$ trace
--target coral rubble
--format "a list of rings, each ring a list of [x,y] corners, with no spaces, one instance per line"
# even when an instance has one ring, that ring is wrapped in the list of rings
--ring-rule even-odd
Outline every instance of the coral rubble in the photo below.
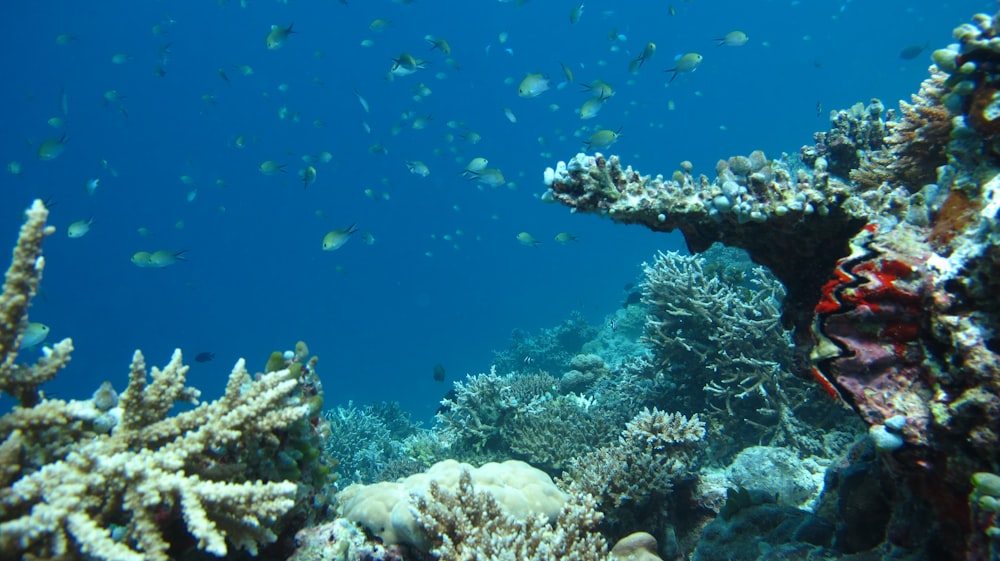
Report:
[[[794,331],[798,373],[813,376],[827,392],[859,413],[897,484],[896,515],[927,506],[936,514],[936,532],[926,548],[940,559],[978,559],[988,555],[984,540],[969,538],[974,529],[968,500],[973,472],[996,472],[1000,460],[1000,303],[1000,130],[1000,20],[978,13],[971,22],[954,29],[955,44],[934,52],[930,77],[897,115],[876,102],[834,114],[832,131],[817,135],[815,144],[802,150],[799,164],[786,157],[770,161],[759,152],[719,161],[714,179],[693,176],[687,163],[670,178],[643,176],[614,157],[580,155],[545,172],[550,197],[582,212],[600,213],[618,222],[642,224],[656,231],[682,230],[691,251],[700,252],[716,241],[746,249],[755,262],[768,266],[785,286],[784,320]]]

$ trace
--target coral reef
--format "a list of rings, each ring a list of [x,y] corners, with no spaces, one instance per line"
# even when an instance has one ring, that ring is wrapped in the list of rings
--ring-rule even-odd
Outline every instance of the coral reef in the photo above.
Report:
[[[527,369],[531,371],[554,372],[561,372],[573,356],[581,352],[583,345],[595,338],[598,329],[587,322],[586,318],[579,312],[573,312],[570,318],[553,328],[544,329],[533,335],[519,328],[513,331],[508,349],[496,352],[492,364],[501,372],[512,372]]]
[[[408,414],[395,402],[372,404],[359,408],[349,402],[346,407],[338,407],[324,412],[323,417],[329,425],[329,430],[324,442],[324,452],[328,457],[337,459],[338,480],[344,483],[371,483],[409,474],[421,469],[415,465],[409,468],[403,466],[407,461],[409,455],[403,444],[406,439],[416,434],[418,426],[411,421]]]
[[[691,477],[696,470],[697,445],[705,435],[705,425],[695,415],[690,418],[678,413],[666,413],[655,408],[643,410],[628,423],[616,443],[593,450],[572,460],[559,482],[573,494],[581,492],[595,497],[598,509],[606,516],[605,526],[610,534],[637,527],[640,522],[647,528],[654,527],[654,518],[663,518],[670,505],[664,500],[673,489],[675,481]]]
[[[454,385],[454,396],[442,400],[442,408],[437,416],[442,437],[453,445],[479,453],[494,453],[501,457],[508,447],[502,445],[504,425],[512,419],[543,412],[546,402],[553,398],[558,384],[554,378],[546,374],[528,375],[514,373],[500,376],[494,366],[489,373],[468,376],[465,382],[456,381]]]
[[[723,461],[750,443],[790,444],[807,453],[828,454],[832,452],[799,415],[818,424],[823,414],[811,402],[817,401],[820,392],[811,384],[792,375],[793,348],[790,336],[780,323],[779,310],[784,294],[783,286],[762,267],[752,266],[714,246],[700,256],[684,256],[674,253],[659,253],[651,264],[644,264],[645,278],[640,284],[648,313],[644,341],[652,351],[654,367],[679,381],[682,391],[671,391],[672,400],[682,399],[685,409],[703,411],[714,431],[713,448],[716,459]]]
[[[980,14],[954,30],[955,44],[934,52],[930,78],[898,115],[886,113],[879,102],[835,114],[833,132],[816,137],[821,141],[803,152],[804,167],[785,159],[770,162],[758,152],[719,163],[714,180],[692,177],[689,165],[669,178],[642,176],[613,157],[580,155],[546,173],[550,197],[583,212],[603,213],[618,222],[642,224],[656,231],[682,230],[691,251],[703,251],[713,240],[746,249],[755,262],[768,266],[787,288],[782,319],[793,329],[798,373],[811,373],[828,394],[852,407],[867,425],[897,487],[891,506],[896,518],[928,507],[936,516],[930,542],[922,545],[941,559],[986,558],[983,542],[968,539],[971,531],[969,497],[973,472],[995,472],[1000,460],[1000,307],[1000,220],[1000,29],[996,17]],[[906,541],[889,530],[886,540]]]
[[[598,397],[592,394],[570,392],[561,393],[560,381],[546,374],[519,374],[497,375],[494,367],[489,374],[474,375],[455,383],[453,396],[442,401],[443,407],[438,413],[435,433],[449,446],[449,456],[471,462],[499,461],[510,458],[520,459],[553,473],[559,473],[569,459],[613,440],[616,428],[627,419],[629,412],[613,400],[614,394]],[[602,360],[594,355],[577,355],[573,363],[589,371],[606,369]]]
[[[291,481],[263,481],[253,469],[226,469],[226,460],[244,448],[264,449],[268,441],[280,441],[286,428],[301,422],[313,411],[300,391],[300,381],[288,368],[251,379],[241,359],[233,369],[222,398],[169,416],[177,402],[198,403],[198,391],[185,385],[186,368],[178,350],[165,367],[148,372],[141,352],[134,353],[127,389],[119,396],[106,384],[88,401],[46,399],[37,386],[54,375],[68,361],[72,343],[66,340],[43,350],[43,359],[33,366],[14,364],[27,320],[27,308],[38,287],[42,272],[41,239],[53,231],[45,226],[47,209],[37,200],[28,212],[0,300],[2,359],[0,389],[16,398],[20,404],[0,418],[0,456],[3,460],[0,494],[0,556],[10,558],[169,560],[175,547],[194,547],[220,557],[233,547],[256,554],[260,546],[276,540],[276,522],[295,507],[300,486]]]

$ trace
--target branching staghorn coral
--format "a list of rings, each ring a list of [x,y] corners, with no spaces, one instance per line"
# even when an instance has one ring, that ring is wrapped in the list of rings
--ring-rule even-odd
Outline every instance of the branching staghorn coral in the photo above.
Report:
[[[340,481],[347,483],[371,483],[409,474],[400,472],[406,462],[407,451],[404,446],[405,439],[415,434],[418,427],[410,421],[409,416],[399,408],[398,403],[372,404],[359,408],[349,402],[347,406],[326,411],[322,414],[329,424],[330,429],[324,443],[324,451],[329,457],[337,459]],[[415,464],[410,469],[418,472],[421,466]]]
[[[473,559],[485,561],[497,561],[513,559],[534,559],[588,561],[607,560],[607,541],[595,529],[602,519],[593,497],[581,492],[574,493],[553,522],[541,514],[534,514],[524,519],[517,518],[506,512],[489,492],[478,490],[473,484],[469,471],[465,469],[460,476],[457,493],[443,488],[435,482],[431,482],[427,494],[413,494],[411,512],[425,532],[434,539],[431,552],[440,559]]]
[[[605,405],[600,399],[584,395],[570,394],[546,402],[545,409],[536,413],[515,418],[503,430],[504,441],[508,442],[513,456],[551,473],[560,473],[571,458],[578,456],[591,449],[610,443],[617,427],[625,420],[620,417],[627,414],[624,410],[611,408]]]
[[[454,382],[454,397],[442,399],[442,411],[437,414],[440,435],[454,447],[465,448],[477,453],[498,451],[504,425],[516,417],[534,414],[544,410],[547,401],[552,399],[558,381],[546,374],[531,375],[511,374],[499,376],[494,366],[488,374],[470,375],[465,382]]]
[[[572,493],[581,492],[594,496],[601,511],[614,520],[623,514],[623,506],[640,507],[654,503],[671,492],[674,480],[693,473],[693,446],[700,442],[705,434],[705,424],[695,415],[689,418],[679,413],[669,414],[659,410],[646,408],[632,419],[621,433],[617,443],[597,449],[572,460],[560,483]]]
[[[791,361],[791,341],[780,323],[780,301],[784,294],[781,284],[759,267],[751,269],[746,288],[741,288],[705,271],[708,261],[702,257],[660,252],[652,264],[644,264],[643,299],[649,309],[644,340],[652,349],[656,366],[661,369],[692,373],[703,370],[715,373],[706,385],[706,391],[724,395],[728,412],[732,415],[731,397],[742,399],[753,393],[767,394],[768,386],[774,386],[779,371]]]
[[[201,478],[197,470],[199,459],[211,450],[226,449],[248,434],[267,435],[307,415],[307,406],[286,402],[298,383],[284,371],[269,373],[252,383],[241,359],[234,368],[223,398],[169,418],[163,405],[184,398],[183,376],[187,368],[181,364],[181,354],[177,350],[164,370],[152,369],[153,382],[144,390],[146,375],[142,354],[137,352],[133,361],[130,388],[122,395],[121,423],[108,435],[98,434],[73,446],[69,453],[18,479],[10,487],[0,490],[0,553],[7,555],[31,555],[73,559],[76,551],[100,559],[168,559],[169,545],[160,522],[164,515],[179,511],[200,549],[219,556],[228,553],[227,542],[255,554],[258,544],[271,542],[277,536],[267,527],[293,506],[297,485],[291,481],[232,483]],[[63,406],[65,417],[87,420],[79,411],[87,410],[81,403],[44,401],[38,406],[53,409]],[[124,527],[124,537],[116,539],[112,530]],[[136,413],[136,405],[147,412]],[[20,410],[7,414],[16,417]]]
[[[0,485],[0,558],[46,559],[167,560],[170,546],[168,523],[182,517],[188,534],[194,537],[198,548],[217,556],[228,554],[230,545],[256,553],[259,545],[276,539],[270,525],[295,505],[297,483],[252,481],[233,482],[210,479],[220,457],[250,440],[278,440],[277,432],[305,417],[309,410],[293,393],[300,382],[285,369],[251,380],[241,359],[233,369],[223,397],[170,417],[175,401],[196,402],[198,392],[185,385],[186,368],[177,350],[166,368],[153,369],[148,380],[144,359],[138,350],[133,357],[128,386],[119,399],[105,386],[90,401],[45,400],[37,386],[54,375],[68,360],[72,344],[68,339],[43,350],[43,359],[33,366],[14,364],[27,323],[26,309],[37,289],[43,265],[40,241],[53,230],[45,226],[47,211],[38,200],[28,211],[0,299],[0,361],[0,389],[17,398],[21,404],[0,418]]]
[[[762,267],[720,267],[703,257],[660,252],[652,264],[644,264],[646,279],[642,282],[643,298],[649,309],[645,340],[652,351],[655,366],[671,376],[702,387],[713,423],[736,435],[748,423],[767,436],[763,440],[771,444],[793,443],[815,453],[817,443],[804,439],[805,427],[794,415],[793,404],[807,401],[802,392],[813,388],[790,374],[793,347],[789,334],[780,323],[780,307],[784,292],[781,284]],[[699,409],[702,404],[695,402],[691,406]]]
[[[438,413],[436,431],[442,441],[449,445],[449,456],[473,463],[516,458],[553,473],[561,473],[569,459],[612,440],[617,429],[628,417],[630,409],[610,395],[559,393],[559,381],[545,373],[496,375],[495,369],[488,374],[469,376],[466,382],[456,382],[454,396],[443,401],[442,411]]]
[[[0,391],[10,394],[23,406],[29,407],[39,402],[38,386],[50,379],[69,361],[69,355],[72,351],[72,341],[66,338],[50,348],[46,347],[37,363],[33,365],[16,364],[22,339],[29,322],[27,310],[40,285],[45,262],[41,249],[42,240],[55,231],[54,227],[46,226],[48,211],[40,201],[36,200],[30,208],[25,211],[26,220],[22,226],[13,254],[12,262],[6,273],[3,291],[0,295]]]

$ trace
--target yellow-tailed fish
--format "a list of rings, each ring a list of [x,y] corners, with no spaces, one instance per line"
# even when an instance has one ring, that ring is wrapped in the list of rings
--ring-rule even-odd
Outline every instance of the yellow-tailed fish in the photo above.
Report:
[[[642,52],[639,56],[632,60],[629,66],[629,71],[636,74],[645,62],[654,56],[656,49],[655,43],[649,42],[644,48]]]
[[[39,160],[48,161],[55,159],[63,153],[66,144],[68,140],[67,134],[63,134],[60,138],[47,139],[41,142],[37,149],[37,156]]]
[[[279,164],[276,162],[270,160],[260,163],[259,170],[262,174],[270,176],[275,174],[279,172],[286,173],[285,164]]]
[[[383,18],[375,18],[370,22],[369,27],[370,30],[376,32],[381,32],[388,28],[392,24],[391,20]]]
[[[671,83],[676,78],[679,73],[683,73],[692,72],[698,68],[703,60],[703,56],[699,53],[695,52],[690,52],[676,58],[675,67],[665,70],[665,72],[674,72],[670,79]]]
[[[553,238],[558,242],[563,244],[577,241],[578,237],[572,234],[565,232],[560,232]]]
[[[322,240],[322,249],[325,251],[333,251],[338,249],[348,242],[351,236],[358,231],[355,224],[351,224],[348,228],[332,230],[325,235]]]
[[[269,50],[275,50],[281,48],[291,34],[296,33],[293,29],[294,24],[290,24],[287,28],[276,25],[272,25],[268,34],[265,40],[266,45]]]
[[[426,177],[431,173],[427,165],[421,161],[406,161],[405,164],[408,170],[412,174],[417,175],[421,177]]]
[[[431,35],[425,36],[425,40],[432,44],[431,49],[432,50],[436,49],[441,51],[446,56],[451,54],[451,48],[449,43],[444,39],[439,37],[435,37]]]
[[[473,131],[469,131],[462,135],[459,136],[464,140],[472,144],[477,144],[483,139],[479,133]]]
[[[718,46],[727,46],[736,47],[745,45],[748,41],[748,36],[745,32],[738,30],[734,30],[724,35],[723,37],[714,39],[718,42]]]
[[[589,84],[583,84],[583,90],[594,94],[598,97],[606,99],[615,96],[615,89],[609,84],[601,80],[596,80]]]
[[[178,263],[176,262],[187,260],[183,255],[187,250],[176,251],[176,252],[168,250],[159,250],[150,254],[148,259],[149,267],[158,268],[166,267]]]
[[[50,329],[47,325],[37,322],[30,322],[27,326],[22,334],[20,344],[21,348],[30,348],[38,345],[45,341],[49,333]]]
[[[463,173],[467,172],[476,173],[480,172],[488,166],[488,160],[483,157],[476,157],[469,161]]]
[[[505,179],[501,171],[495,168],[485,168],[474,174],[477,182],[490,187],[498,187],[504,185]]]
[[[300,178],[302,179],[304,187],[305,188],[314,183],[315,183],[317,176],[317,171],[315,167],[311,165],[299,171]]]
[[[421,130],[425,129],[432,119],[431,115],[425,115],[414,118],[411,123],[411,127],[415,130]]]
[[[580,119],[590,119],[596,117],[603,106],[606,98],[600,97],[593,97],[584,102],[580,109]]]
[[[150,259],[152,255],[148,252],[144,251],[139,251],[134,253],[130,260],[135,265],[139,267],[144,268],[151,267]]]
[[[574,82],[574,76],[572,71],[570,67],[564,63],[560,63],[563,72],[567,82]]]
[[[601,129],[592,134],[588,141],[585,143],[589,151],[590,150],[600,150],[611,146],[621,137],[621,127],[616,132],[609,129]]]
[[[521,244],[534,247],[538,246],[540,242],[533,237],[530,233],[526,232],[521,232],[517,234],[516,238]]]
[[[117,90],[112,89],[104,92],[103,97],[105,101],[105,105],[112,103],[116,103],[122,101],[127,98]]]
[[[519,96],[523,98],[533,98],[543,93],[549,89],[549,80],[545,75],[538,73],[534,73],[526,76],[519,85],[518,92]]]
[[[69,238],[78,238],[82,237],[88,233],[92,224],[94,223],[94,218],[90,217],[88,220],[79,220],[72,223],[67,227],[67,234]]]

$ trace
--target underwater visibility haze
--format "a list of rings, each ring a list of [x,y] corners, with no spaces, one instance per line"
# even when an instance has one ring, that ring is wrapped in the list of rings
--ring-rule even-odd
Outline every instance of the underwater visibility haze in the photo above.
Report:
[[[752,2],[696,0],[268,0],[71,2],[44,0],[7,6],[0,148],[0,233],[18,247],[3,291],[0,382],[0,457],[12,467],[0,473],[0,558],[181,559],[201,555],[309,559],[634,559],[637,551],[662,559],[998,558],[1000,500],[996,296],[996,184],[1000,51],[993,1],[764,0]],[[766,513],[774,527],[749,528]]]

